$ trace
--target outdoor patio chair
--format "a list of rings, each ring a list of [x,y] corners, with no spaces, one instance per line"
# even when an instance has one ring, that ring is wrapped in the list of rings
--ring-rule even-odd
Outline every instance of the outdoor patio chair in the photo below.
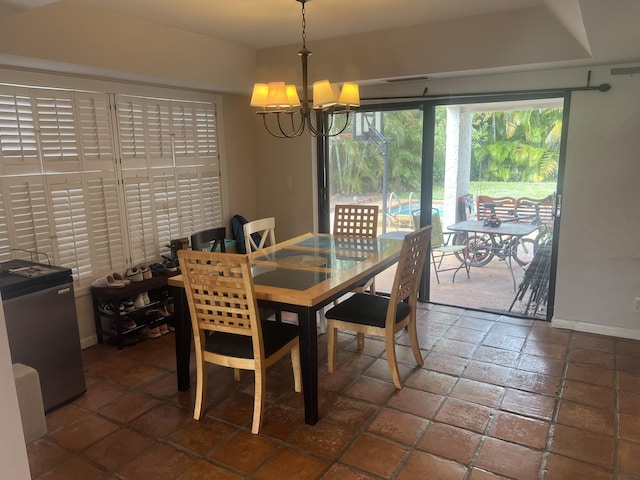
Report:
[[[450,233],[446,234],[448,238],[445,238],[439,213],[437,209],[433,209],[432,216],[431,260],[438,285],[440,283],[439,276],[439,272],[450,271],[457,271],[464,267],[468,278],[470,278],[470,266],[468,261],[466,261],[466,244],[456,245],[452,243],[453,235]],[[459,264],[453,267],[449,266],[442,268],[444,258],[450,256],[455,256]],[[455,273],[452,280],[455,281]]]

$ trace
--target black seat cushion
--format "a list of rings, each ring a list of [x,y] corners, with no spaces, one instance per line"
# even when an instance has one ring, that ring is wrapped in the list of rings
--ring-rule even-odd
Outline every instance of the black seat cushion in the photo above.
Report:
[[[364,325],[369,325],[383,328],[385,325],[386,314],[389,303],[389,298],[374,295],[356,293],[329,310],[325,314],[326,318],[344,321]],[[396,313],[396,323],[399,322],[409,315],[410,311],[409,305],[401,301],[397,306]]]
[[[240,358],[254,358],[253,352],[252,337],[222,332],[215,331],[210,333],[207,337],[205,349],[210,352]],[[266,357],[270,356],[281,348],[290,341],[298,336],[298,327],[295,325],[270,321],[261,321],[264,347]]]

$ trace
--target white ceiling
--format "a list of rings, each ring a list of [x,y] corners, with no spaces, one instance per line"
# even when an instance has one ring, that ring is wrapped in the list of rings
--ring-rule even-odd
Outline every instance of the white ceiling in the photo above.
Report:
[[[154,22],[159,24],[209,36],[254,48],[262,48],[299,43],[301,39],[301,4],[296,0],[72,0],[76,4],[86,4]],[[544,0],[309,0],[306,5],[307,37],[309,41],[339,37],[351,34],[382,30],[390,28],[421,24],[477,15],[544,5]],[[13,14],[20,11],[66,0],[0,0],[0,16]],[[546,0],[555,2],[566,2],[566,0]]]

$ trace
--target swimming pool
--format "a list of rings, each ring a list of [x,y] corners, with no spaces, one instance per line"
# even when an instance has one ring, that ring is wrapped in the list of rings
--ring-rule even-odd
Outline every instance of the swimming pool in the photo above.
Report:
[[[421,210],[419,205],[404,203],[400,207],[396,206],[388,210],[391,215],[420,215]],[[443,217],[443,210],[441,206],[434,206],[433,208],[438,210],[438,212],[441,218]]]

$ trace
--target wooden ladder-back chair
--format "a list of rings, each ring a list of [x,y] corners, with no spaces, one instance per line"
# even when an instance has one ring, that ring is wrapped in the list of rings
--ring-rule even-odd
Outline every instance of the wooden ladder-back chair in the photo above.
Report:
[[[275,236],[275,217],[269,217],[249,222],[243,225],[246,253],[250,253],[254,251],[262,249],[266,246],[272,245],[276,243]]]
[[[284,323],[260,321],[248,257],[244,255],[180,250],[178,254],[189,308],[194,336],[197,380],[194,414],[195,420],[201,417],[207,389],[207,379],[206,362],[236,369],[254,370],[255,374],[255,389],[252,433],[257,434],[261,426],[266,390],[266,369],[290,352],[293,367],[295,391],[301,392],[301,372],[297,326]]]
[[[346,237],[372,239],[377,237],[378,218],[379,208],[377,205],[334,205],[334,212],[333,234]],[[354,288],[354,293],[364,293],[368,290],[370,294],[375,294],[375,277],[366,281]],[[364,349],[364,335],[358,332],[358,350]],[[334,305],[339,302],[335,300]]]
[[[216,228],[208,229],[203,231],[197,232],[191,235],[191,249],[199,251],[210,251],[215,252],[219,248],[222,253],[226,252],[225,244],[226,228],[224,227],[218,227]]]
[[[431,236],[431,225],[408,234],[404,239],[390,297],[386,297],[357,293],[327,311],[325,315],[328,321],[328,370],[332,373],[335,369],[337,328],[385,338],[387,359],[394,384],[398,390],[402,388],[395,350],[395,333],[407,327],[412,350],[417,364],[422,367],[423,361],[417,337],[416,321],[418,289]]]

